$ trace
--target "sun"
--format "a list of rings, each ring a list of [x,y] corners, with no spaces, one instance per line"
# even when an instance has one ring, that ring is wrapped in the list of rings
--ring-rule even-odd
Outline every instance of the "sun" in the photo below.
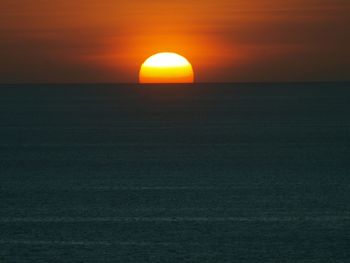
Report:
[[[192,66],[188,60],[184,57],[178,54],[171,52],[162,52],[151,56],[142,64],[139,74],[139,82],[142,83],[194,83],[194,74]]]

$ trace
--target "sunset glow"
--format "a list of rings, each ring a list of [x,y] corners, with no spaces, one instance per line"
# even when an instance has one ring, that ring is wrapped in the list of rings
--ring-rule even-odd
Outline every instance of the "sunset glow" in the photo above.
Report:
[[[187,58],[195,71],[195,82],[264,82],[349,80],[348,65],[350,38],[348,31],[349,17],[349,0],[254,0],[246,1],[242,0],[162,1],[130,0],[131,1],[95,0],[80,0],[72,1],[60,0],[40,1],[18,0],[2,0],[0,4],[0,80],[5,83],[65,82],[81,83],[138,83],[140,67],[147,57],[162,51],[175,52]]]
[[[139,82],[142,83],[194,83],[194,75],[192,66],[186,58],[175,53],[167,52],[161,52],[163,53],[158,53],[150,57],[142,64],[139,75]]]

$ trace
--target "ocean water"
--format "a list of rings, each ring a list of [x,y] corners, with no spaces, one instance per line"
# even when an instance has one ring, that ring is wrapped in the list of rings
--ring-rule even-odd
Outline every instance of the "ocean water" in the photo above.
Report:
[[[0,263],[35,262],[180,262],[350,262],[350,83],[308,83],[260,84],[247,84],[143,85],[0,85]]]

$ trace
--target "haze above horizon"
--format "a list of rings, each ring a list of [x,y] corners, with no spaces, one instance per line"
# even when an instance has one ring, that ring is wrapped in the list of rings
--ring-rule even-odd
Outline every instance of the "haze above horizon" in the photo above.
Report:
[[[116,2],[111,0],[62,1],[58,0],[45,1],[13,0],[3,0],[0,4],[0,83],[137,83],[140,65],[147,57],[158,52],[169,51],[178,53],[189,59],[196,74],[196,81],[201,83],[212,82],[270,82],[313,81],[349,81],[350,36],[348,32],[350,3],[346,0],[310,0],[306,2],[299,0],[265,0],[235,1],[225,0],[211,1],[207,0],[190,2],[183,0],[174,2],[133,0]]]

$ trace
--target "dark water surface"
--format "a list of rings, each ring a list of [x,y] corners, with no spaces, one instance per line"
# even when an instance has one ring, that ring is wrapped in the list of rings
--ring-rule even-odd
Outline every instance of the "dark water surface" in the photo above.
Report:
[[[140,86],[136,85],[0,85],[0,263],[27,262],[211,262],[350,262],[350,83],[315,84],[253,84],[169,85]]]

